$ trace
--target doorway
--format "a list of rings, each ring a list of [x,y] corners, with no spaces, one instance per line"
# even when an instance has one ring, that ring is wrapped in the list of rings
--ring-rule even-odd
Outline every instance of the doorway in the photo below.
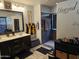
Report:
[[[45,43],[51,40],[57,39],[56,38],[56,14],[46,13],[41,13],[41,27],[42,35],[41,33],[42,37],[42,43]]]

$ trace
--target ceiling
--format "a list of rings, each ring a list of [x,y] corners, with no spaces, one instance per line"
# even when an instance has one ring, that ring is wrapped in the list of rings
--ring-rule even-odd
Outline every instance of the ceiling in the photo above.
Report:
[[[35,4],[41,2],[41,5],[50,6],[55,6],[57,2],[58,3],[66,0],[12,0],[13,1],[19,2],[27,4]],[[10,0],[10,1],[11,1],[11,0]]]
[[[43,5],[50,6],[55,6],[57,2],[58,3],[66,0],[41,0],[41,4]]]

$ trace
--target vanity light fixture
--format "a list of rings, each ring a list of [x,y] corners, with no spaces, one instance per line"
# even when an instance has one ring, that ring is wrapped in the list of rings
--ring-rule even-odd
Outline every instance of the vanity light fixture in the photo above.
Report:
[[[18,4],[15,5],[18,7],[20,7],[20,5]]]
[[[24,6],[18,3],[14,3],[15,6],[18,7],[24,7]]]
[[[56,4],[58,4],[57,2]]]

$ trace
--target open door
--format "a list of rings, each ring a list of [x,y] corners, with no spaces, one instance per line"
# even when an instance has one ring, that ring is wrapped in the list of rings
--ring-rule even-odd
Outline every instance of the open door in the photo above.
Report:
[[[42,43],[48,42],[48,41],[56,39],[56,14],[44,13],[42,13],[41,18],[41,27],[42,31],[41,29],[42,33],[41,36],[42,34]]]

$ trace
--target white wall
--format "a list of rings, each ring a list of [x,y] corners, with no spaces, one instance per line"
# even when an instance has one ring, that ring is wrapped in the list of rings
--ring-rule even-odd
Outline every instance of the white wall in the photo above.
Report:
[[[79,37],[79,12],[78,14],[79,10],[79,0],[71,0],[63,2],[57,4],[57,39],[60,38],[64,38],[65,37],[70,38],[75,37]],[[70,9],[68,8],[72,8],[76,5],[76,7],[74,9]],[[63,10],[58,10],[60,9],[65,9]],[[78,13],[77,11],[78,9]],[[76,1],[77,1],[78,2],[76,2]],[[67,9],[69,10],[66,10]],[[64,13],[64,11],[65,11],[65,12]],[[77,5],[76,4],[77,3]]]

